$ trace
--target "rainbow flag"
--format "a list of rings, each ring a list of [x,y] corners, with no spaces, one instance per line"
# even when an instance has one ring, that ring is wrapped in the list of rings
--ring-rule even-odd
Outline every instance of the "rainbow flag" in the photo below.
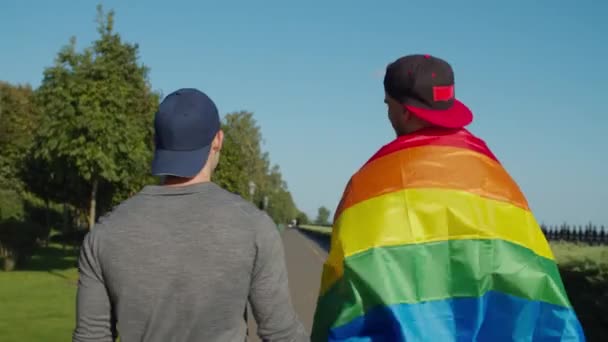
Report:
[[[427,130],[420,133],[399,138],[382,148],[350,179],[336,212],[329,256],[325,262],[312,335],[312,341],[582,341],[586,338],[565,290],[552,252],[520,189],[483,141],[464,130]]]

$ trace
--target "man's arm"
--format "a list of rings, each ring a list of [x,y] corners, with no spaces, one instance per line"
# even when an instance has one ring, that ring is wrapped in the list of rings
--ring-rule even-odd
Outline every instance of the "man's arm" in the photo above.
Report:
[[[105,342],[114,342],[115,338],[112,333],[115,329],[111,316],[111,306],[109,297],[103,282],[102,274],[97,255],[98,243],[95,232],[89,232],[85,238],[82,245],[79,261],[79,279],[77,295],[77,312],[76,327],[73,334],[73,342],[86,342],[90,341]]]
[[[310,341],[309,337],[295,311],[290,297],[283,245],[278,229],[270,219],[265,219],[267,225],[258,230],[256,241],[257,251],[249,298],[254,316],[258,325],[258,335],[264,341],[287,341],[291,342]]]

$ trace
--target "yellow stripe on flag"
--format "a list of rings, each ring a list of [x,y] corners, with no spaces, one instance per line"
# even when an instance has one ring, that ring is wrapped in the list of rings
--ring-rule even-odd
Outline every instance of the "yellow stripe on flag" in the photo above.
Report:
[[[343,274],[343,262],[345,258],[372,248],[450,240],[475,239],[499,239],[511,242],[529,249],[538,255],[553,260],[553,254],[539,226],[531,212],[506,202],[489,199],[466,191],[439,189],[406,189],[373,198],[354,205],[343,212],[334,225],[330,253],[326,262],[321,289],[322,294]]]

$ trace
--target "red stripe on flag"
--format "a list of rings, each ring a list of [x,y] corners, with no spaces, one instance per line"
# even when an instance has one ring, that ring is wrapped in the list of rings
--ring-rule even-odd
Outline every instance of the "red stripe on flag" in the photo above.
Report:
[[[491,151],[483,140],[473,135],[465,129],[458,129],[452,130],[428,128],[418,132],[404,136],[398,138],[383,147],[374,155],[370,158],[366,164],[374,160],[382,157],[394,152],[410,148],[430,145],[443,146],[447,146],[466,149],[480,153],[494,160],[500,164],[499,160],[496,157]]]

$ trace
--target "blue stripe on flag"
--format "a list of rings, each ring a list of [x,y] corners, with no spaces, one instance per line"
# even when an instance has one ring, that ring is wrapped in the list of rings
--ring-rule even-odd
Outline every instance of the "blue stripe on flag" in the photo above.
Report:
[[[372,309],[364,316],[358,318],[343,326],[333,328],[330,332],[329,341],[389,341],[393,342],[404,341],[489,341],[493,342],[504,341],[585,341],[583,330],[573,310],[544,302],[532,301],[496,292],[489,292],[482,296],[475,298],[462,298],[442,300],[411,304],[401,304]]]

